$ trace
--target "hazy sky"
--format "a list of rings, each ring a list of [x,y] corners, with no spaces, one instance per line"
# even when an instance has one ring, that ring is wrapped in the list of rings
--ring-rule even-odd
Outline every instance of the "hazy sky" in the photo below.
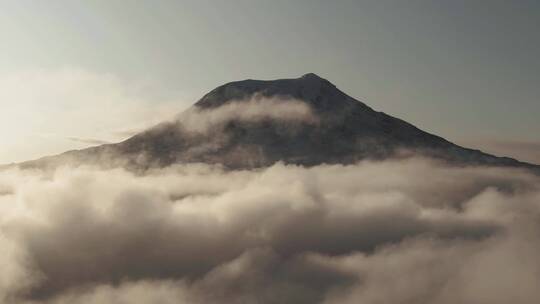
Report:
[[[344,91],[377,109],[409,121],[421,128],[460,143],[480,143],[495,153],[498,145],[513,153],[510,141],[528,147],[527,161],[539,160],[540,122],[540,1],[442,1],[279,0],[271,1],[73,1],[50,1],[0,0],[0,163],[22,160],[107,141],[117,141],[130,133],[181,111],[211,89],[226,82],[248,78],[265,79],[297,77],[308,72],[314,72],[331,81]]]

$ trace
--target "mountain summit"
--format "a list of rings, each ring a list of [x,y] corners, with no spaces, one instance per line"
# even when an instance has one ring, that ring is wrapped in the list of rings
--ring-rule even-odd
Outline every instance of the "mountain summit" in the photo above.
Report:
[[[119,165],[134,168],[162,167],[177,163],[197,162],[219,164],[232,169],[252,168],[269,166],[279,161],[286,163],[309,166],[321,164],[348,164],[367,159],[378,160],[409,155],[421,155],[461,165],[494,165],[498,166],[537,167],[509,158],[496,157],[479,151],[460,147],[440,137],[425,132],[406,122],[375,110],[342,92],[330,82],[312,73],[294,79],[264,80],[246,80],[228,83],[211,91],[173,121],[163,123],[119,143],[64,153],[60,156],[46,158],[23,164],[28,165],[59,163],[66,158],[105,165]]]
[[[309,73],[299,78],[293,79],[284,79],[267,81],[257,80],[247,80],[228,83],[213,90],[196,103],[195,106],[203,108],[211,108],[218,107],[232,101],[247,100],[255,94],[266,97],[273,97],[278,96],[292,98],[303,101],[310,104],[314,109],[319,111],[338,110],[351,104],[356,103],[366,107],[364,104],[349,97],[338,89],[330,82],[312,73]]]

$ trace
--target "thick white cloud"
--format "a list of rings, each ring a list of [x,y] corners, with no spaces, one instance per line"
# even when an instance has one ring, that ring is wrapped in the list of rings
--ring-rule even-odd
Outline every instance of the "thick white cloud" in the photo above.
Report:
[[[427,160],[413,159],[404,161],[367,162],[347,166],[333,165],[308,168],[278,164],[270,168],[250,171],[228,171],[204,165],[178,166],[135,174],[120,169],[108,170],[63,167],[53,172],[27,171],[5,171],[0,173],[0,243],[7,254],[1,256],[0,297],[6,303],[254,303],[509,303],[535,303],[539,300],[540,268],[536,255],[539,249],[540,189],[539,178],[524,171],[496,168],[451,168]]]

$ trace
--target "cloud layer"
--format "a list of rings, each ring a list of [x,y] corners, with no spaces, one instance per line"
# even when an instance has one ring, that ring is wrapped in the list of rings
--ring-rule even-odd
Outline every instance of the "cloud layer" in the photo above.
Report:
[[[93,168],[61,168],[54,172],[26,171],[0,171],[0,246],[4,252],[0,258],[0,301],[4,303],[92,304],[103,303],[478,303],[537,303],[540,299],[540,262],[536,256],[539,249],[540,179],[523,171],[493,168],[450,168],[422,158],[403,161],[367,162],[348,166],[335,165],[307,168],[278,164],[262,171],[227,171],[204,165],[179,166],[135,174],[118,169],[105,171]]]

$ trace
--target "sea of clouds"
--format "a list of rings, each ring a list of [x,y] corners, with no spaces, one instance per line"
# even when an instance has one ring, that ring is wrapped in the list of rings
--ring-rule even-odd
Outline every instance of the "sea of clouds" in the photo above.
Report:
[[[497,168],[449,167],[431,160],[416,159],[363,162],[354,165],[323,165],[309,168],[280,164],[265,169],[228,171],[216,166],[192,164],[134,173],[123,170],[65,166],[52,171],[10,169],[0,173],[0,302],[30,304],[167,303],[442,303],[539,303],[540,296],[540,178],[523,170]]]

